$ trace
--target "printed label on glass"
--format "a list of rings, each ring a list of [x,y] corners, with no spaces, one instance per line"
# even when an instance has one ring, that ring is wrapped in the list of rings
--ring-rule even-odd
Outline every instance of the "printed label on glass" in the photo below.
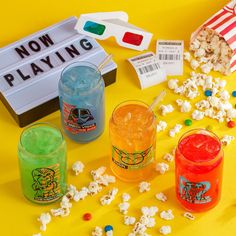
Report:
[[[117,165],[122,168],[131,170],[134,169],[140,169],[146,166],[154,160],[154,150],[152,146],[147,149],[143,151],[138,151],[131,153],[127,152],[124,150],[122,150],[114,146],[112,146],[112,161]]]
[[[33,182],[32,187],[35,193],[34,196],[34,200],[38,202],[50,202],[55,200],[61,197],[60,175],[59,164],[58,164],[45,168],[38,168],[33,170],[32,173]]]
[[[208,192],[211,186],[210,182],[206,181],[200,182],[192,182],[181,176],[180,175],[179,191],[180,197],[184,200],[190,203],[197,204],[202,204],[211,202],[211,197],[207,195]]]
[[[88,109],[82,108],[78,108],[74,105],[66,104],[68,103],[63,102],[63,113],[65,128],[73,134],[88,132],[96,129],[96,123],[94,122],[91,123],[91,121],[94,121],[94,118],[90,110]]]

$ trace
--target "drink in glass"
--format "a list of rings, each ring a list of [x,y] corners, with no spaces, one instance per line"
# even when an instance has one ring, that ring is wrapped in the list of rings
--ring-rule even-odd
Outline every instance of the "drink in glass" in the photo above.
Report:
[[[38,123],[28,127],[22,132],[18,146],[18,155],[21,179],[21,183],[24,196],[29,200],[36,203],[47,204],[56,201],[64,195],[66,190],[66,170],[67,166],[66,159],[66,143],[60,130],[48,124],[42,123]]]
[[[156,118],[152,110],[148,109],[148,107],[145,103],[138,101],[127,101],[117,106],[113,112],[110,122],[110,128],[111,152],[110,165],[112,170],[117,177],[125,181],[133,182],[147,179],[152,175],[154,167],[155,158],[156,136]]]
[[[77,142],[84,143],[91,141],[95,139],[103,133],[105,120],[104,95],[104,82],[100,72],[96,66],[91,64],[87,62],[78,62],[70,65],[66,67],[62,73],[61,78],[59,82],[59,92],[61,116],[61,119],[64,131],[71,139]]]
[[[176,151],[175,160],[176,188],[176,192],[177,198],[183,207],[190,211],[194,211],[198,212],[207,210],[214,207],[218,202],[220,198],[222,181],[223,159],[223,152],[220,141],[216,135],[209,131],[201,129],[197,129],[188,132],[181,137]]]

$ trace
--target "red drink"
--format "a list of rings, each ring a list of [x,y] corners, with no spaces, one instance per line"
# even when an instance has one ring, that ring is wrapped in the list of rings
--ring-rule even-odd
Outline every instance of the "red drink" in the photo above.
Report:
[[[216,135],[208,131],[199,129],[190,131],[183,135],[179,142],[176,152],[175,158],[176,186],[176,192],[177,198],[183,207],[190,211],[196,211],[196,212],[208,210],[216,205],[220,198],[222,180],[223,160],[223,152],[220,141]]]

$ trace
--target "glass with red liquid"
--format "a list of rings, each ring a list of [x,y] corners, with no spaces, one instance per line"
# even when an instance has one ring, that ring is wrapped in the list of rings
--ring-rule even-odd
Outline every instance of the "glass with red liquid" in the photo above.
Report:
[[[220,198],[222,181],[223,159],[223,152],[219,138],[212,132],[202,129],[195,129],[197,130],[192,130],[184,134],[179,141],[175,156],[176,191],[177,198],[183,207],[189,211],[199,212],[208,210],[216,206]]]

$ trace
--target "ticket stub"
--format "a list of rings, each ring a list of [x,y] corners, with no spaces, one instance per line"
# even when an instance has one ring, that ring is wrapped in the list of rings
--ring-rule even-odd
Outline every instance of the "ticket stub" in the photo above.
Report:
[[[183,75],[183,60],[184,42],[181,40],[157,40],[156,49],[157,58],[160,65],[164,67],[166,71],[167,75]]]
[[[138,76],[140,83],[141,89],[144,89],[160,83],[165,81],[166,79],[166,73],[164,68],[162,68],[158,62],[156,55],[152,52],[147,52],[147,53],[136,56],[129,59],[127,60],[131,63],[135,70]]]

